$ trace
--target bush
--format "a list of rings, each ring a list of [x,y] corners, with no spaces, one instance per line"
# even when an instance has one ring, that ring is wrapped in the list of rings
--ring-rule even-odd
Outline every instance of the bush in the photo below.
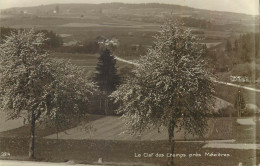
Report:
[[[252,104],[246,104],[246,108],[242,111],[242,116],[253,116],[257,114],[259,114],[260,110],[259,109],[256,105]]]
[[[253,64],[247,63],[243,64],[239,64],[233,67],[232,71],[232,75],[241,76],[252,76],[252,75],[254,71],[254,69]]]
[[[220,108],[218,112],[213,115],[216,117],[228,117],[232,116],[233,117],[237,116],[237,112],[235,108],[232,106],[228,106],[226,107],[221,109]]]

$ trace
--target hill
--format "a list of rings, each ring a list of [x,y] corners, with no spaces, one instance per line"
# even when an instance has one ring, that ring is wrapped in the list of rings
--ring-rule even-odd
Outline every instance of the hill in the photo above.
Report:
[[[135,4],[117,3],[88,4],[84,3],[85,4],[55,4],[45,5],[30,7],[24,7],[5,9],[1,10],[2,14],[19,14],[24,13],[22,14],[45,15],[49,15],[53,14],[58,15],[64,14],[68,15],[83,14],[88,14],[92,13],[99,14],[104,14],[109,15],[107,14],[115,15],[119,14],[135,16],[139,17],[142,16],[149,16],[162,17],[166,14],[172,14],[177,16],[186,17],[202,18],[207,20],[211,20],[220,23],[231,24],[236,23],[243,24],[255,22],[258,19],[254,16],[245,14],[228,12],[216,11],[212,11],[203,9],[199,9],[183,6],[170,4],[150,3]]]

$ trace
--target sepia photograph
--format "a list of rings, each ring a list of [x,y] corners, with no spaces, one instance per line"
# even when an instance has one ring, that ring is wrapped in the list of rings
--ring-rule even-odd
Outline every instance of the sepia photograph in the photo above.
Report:
[[[260,32],[259,0],[0,0],[0,166],[171,166],[260,166]]]

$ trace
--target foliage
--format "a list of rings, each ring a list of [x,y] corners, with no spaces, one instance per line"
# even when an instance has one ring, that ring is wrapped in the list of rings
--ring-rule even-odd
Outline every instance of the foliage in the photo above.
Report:
[[[115,90],[116,90],[116,87],[119,83],[119,77],[117,74],[116,61],[114,57],[115,56],[112,56],[110,51],[107,49],[105,49],[105,50],[101,52],[100,57],[97,59],[99,60],[96,68],[97,72],[94,79],[95,79],[95,81],[99,87],[100,90],[105,92],[110,93]]]
[[[54,50],[58,52],[71,53],[87,53],[91,54],[98,53],[99,51],[99,46],[97,42],[95,41],[85,41],[81,44],[83,45],[78,45],[66,46],[60,47]]]
[[[256,78],[257,77],[258,69],[257,67],[251,67],[247,64],[254,64],[252,63],[258,59],[259,59],[259,33],[249,33],[241,35],[239,37],[235,39],[231,38],[226,41],[225,46],[225,50],[220,49],[222,48],[208,49],[207,52],[207,56],[208,56],[210,60],[212,65],[214,65],[216,70],[219,72],[226,72],[232,70],[233,74],[241,75],[245,76],[252,77],[252,74],[256,74]],[[247,69],[244,71],[242,70]]]
[[[97,65],[96,70],[97,71],[94,77],[94,79],[98,86],[101,93],[100,96],[100,107],[102,104],[102,100],[104,103],[104,108],[105,114],[108,114],[109,110],[109,106],[111,106],[108,101],[108,95],[109,95],[114,91],[116,90],[117,86],[118,84],[119,86],[119,77],[117,74],[116,61],[114,57],[113,55],[112,57],[110,50],[108,49],[104,49],[106,50],[101,51],[100,57],[97,59],[99,60]]]
[[[63,60],[59,60],[55,59],[56,60],[52,60],[52,77],[53,81],[49,84],[49,92],[47,97],[49,113],[48,111],[48,119],[53,119],[58,133],[60,127],[61,128],[67,126],[73,123],[73,120],[78,119],[78,120],[83,119],[87,114],[87,109],[90,101],[89,96],[91,96],[93,91],[95,87],[92,82],[87,80],[86,72],[78,67],[70,63]]]
[[[44,43],[46,40],[43,33],[37,33],[33,30],[27,31],[23,30],[16,33],[11,33],[0,46],[0,106],[1,110],[6,111],[10,119],[13,119],[23,117],[26,121],[30,123],[32,139],[30,146],[29,156],[34,158],[34,145],[35,123],[42,120],[49,119],[54,119],[58,116],[67,116],[79,114],[81,115],[85,112],[80,112],[82,103],[87,104],[88,102],[88,97],[94,87],[92,83],[84,78],[82,74],[85,73],[72,65],[50,59],[48,54],[44,48]]]
[[[11,35],[12,32],[16,32],[16,29],[9,28],[5,27],[0,27],[0,42],[4,40],[6,37],[7,36]]]
[[[246,103],[245,108],[242,113],[242,116],[254,116],[258,117],[256,115],[258,114],[259,116],[259,111],[260,111],[258,107],[256,105],[252,104],[247,104]]]
[[[204,28],[208,29],[211,28],[212,25],[211,22],[204,19],[198,19],[191,17],[183,17],[182,20],[183,21],[185,26],[191,27]]]
[[[35,32],[38,33],[43,33],[48,40],[47,39],[44,43],[47,49],[59,48],[60,47],[63,45],[63,41],[61,37],[57,34],[52,31],[42,30]]]
[[[252,78],[255,74],[256,78],[260,76],[260,68],[257,63],[252,62],[254,63],[249,63],[239,64],[235,65],[232,70],[232,75],[241,76],[247,76],[248,78]]]
[[[230,41],[231,40],[227,40],[225,47],[225,51],[227,52],[231,52],[232,50],[232,45]]]
[[[138,62],[139,64],[133,71],[134,75],[119,87],[111,96],[120,106],[117,110],[118,113],[122,113],[127,122],[128,127],[133,134],[151,127],[156,127],[165,126],[168,128],[169,140],[172,144],[172,149],[174,149],[174,128],[180,129],[184,128],[187,132],[201,136],[206,131],[207,119],[213,100],[213,84],[211,80],[211,74],[207,71],[204,59],[205,50],[205,46],[199,44],[199,39],[191,34],[189,30],[185,30],[181,28],[176,24],[170,21],[165,24],[159,34],[156,38],[155,47],[149,50],[146,56],[142,56]]]
[[[237,58],[241,59],[240,60],[240,62],[251,62],[255,60],[255,58],[260,58],[256,56],[258,56],[260,42],[259,44],[259,33],[249,33],[241,35],[234,41],[234,47],[233,52],[234,56],[238,56]]]
[[[121,44],[123,45],[119,45],[119,47],[115,50],[114,54],[120,57],[140,57],[140,56],[145,54],[147,50],[148,49],[144,46],[140,45],[133,46],[126,44]]]
[[[37,30],[39,31],[35,31],[35,33],[40,33],[44,34],[45,38],[47,38],[47,40],[44,40],[44,45],[47,49],[51,49],[61,47],[63,45],[63,41],[61,37],[52,31],[42,30]],[[6,38],[6,37],[11,35],[11,32],[16,33],[18,33],[19,30],[22,31],[23,29],[17,29],[2,27],[0,27],[0,42],[4,41]]]
[[[233,117],[237,116],[237,112],[235,108],[232,106],[230,105],[226,107],[221,109],[216,113],[214,113],[214,117]]]

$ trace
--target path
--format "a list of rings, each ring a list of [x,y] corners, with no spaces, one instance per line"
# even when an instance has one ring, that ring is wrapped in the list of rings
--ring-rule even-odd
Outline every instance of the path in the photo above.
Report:
[[[226,85],[235,87],[244,89],[256,92],[260,92],[260,89],[253,88],[239,85],[231,83],[225,82],[214,80],[213,81],[213,82]],[[138,63],[123,59],[116,56],[115,55],[115,59],[122,62],[137,66],[139,65]]]

